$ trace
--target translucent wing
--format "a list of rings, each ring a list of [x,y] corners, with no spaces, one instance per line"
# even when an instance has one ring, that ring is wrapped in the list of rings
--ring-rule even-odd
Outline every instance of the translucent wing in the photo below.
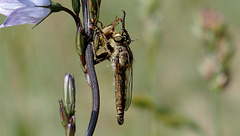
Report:
[[[126,72],[126,77],[127,75],[125,83],[126,87],[125,92],[126,90],[125,95],[125,100],[126,98],[125,106],[125,110],[126,112],[129,108],[131,104],[132,96],[133,81],[133,68],[132,67],[128,68]]]

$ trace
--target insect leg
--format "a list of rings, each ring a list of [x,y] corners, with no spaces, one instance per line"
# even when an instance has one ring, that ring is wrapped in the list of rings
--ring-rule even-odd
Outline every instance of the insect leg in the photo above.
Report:
[[[110,56],[107,51],[105,51],[103,52],[98,55],[96,55],[96,60],[95,58],[94,63],[95,65],[107,59],[109,59]]]
[[[122,24],[122,35],[124,38],[124,42],[125,40],[124,44],[130,44],[132,40],[131,39],[125,27],[125,21],[126,13],[123,9],[122,11],[123,13],[123,17],[124,18],[120,19]]]
[[[98,39],[100,46],[102,46],[108,53],[109,54],[113,52],[113,48],[112,47],[108,41],[108,40],[104,33],[100,28],[98,32],[99,32],[98,36],[99,34],[99,41]]]
[[[122,9],[123,14],[123,18],[121,19],[122,25],[122,29],[125,30],[125,20],[126,12],[123,10]]]
[[[98,51],[100,46],[104,47],[104,44],[108,42],[107,41],[106,38],[103,37],[105,37],[103,33],[101,28],[96,25],[95,26],[95,30],[93,34],[93,45],[92,43],[94,57],[97,58],[97,51]],[[101,26],[102,24],[99,20],[99,23],[101,23]]]
[[[101,28],[103,28],[103,23],[100,21],[97,22],[101,25]]]

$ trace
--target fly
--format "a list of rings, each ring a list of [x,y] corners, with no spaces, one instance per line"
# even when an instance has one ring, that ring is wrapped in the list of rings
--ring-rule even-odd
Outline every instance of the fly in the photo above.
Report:
[[[95,38],[94,45],[97,47],[94,47],[95,53],[94,53],[96,58],[95,60],[95,64],[99,63],[107,59],[111,62],[113,68],[114,74],[114,84],[115,96],[115,100],[117,115],[117,120],[119,125],[122,125],[124,122],[124,112],[127,111],[131,103],[132,95],[132,82],[133,82],[132,78],[133,74],[132,75],[133,70],[132,65],[133,61],[133,57],[132,52],[129,46],[131,42],[131,39],[126,29],[125,28],[125,11],[123,11],[123,18],[116,18],[114,22],[106,27],[98,31],[96,31],[94,38]],[[117,25],[120,20],[122,24],[122,31],[118,32],[114,30],[115,26]],[[95,52],[99,50],[103,50],[99,55]]]

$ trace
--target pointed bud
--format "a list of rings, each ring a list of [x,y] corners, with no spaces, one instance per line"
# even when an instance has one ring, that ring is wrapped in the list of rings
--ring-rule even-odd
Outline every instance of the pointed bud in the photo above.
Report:
[[[78,16],[79,14],[81,5],[80,4],[80,0],[72,0],[72,7],[74,11]]]
[[[63,101],[61,100],[59,100],[60,110],[60,114],[61,122],[64,128],[65,128],[68,123],[68,119],[67,114],[63,105]]]
[[[85,44],[86,46],[85,42],[86,36],[83,29],[80,27],[79,27],[77,31],[76,36],[75,47],[77,52],[80,57],[80,60],[83,71],[85,71],[85,63],[86,65],[85,60],[85,47],[86,49]]]
[[[66,135],[69,136],[74,136],[76,129],[75,120],[75,116],[72,116],[69,120],[69,124],[67,126],[66,131]]]
[[[73,76],[69,74],[66,74],[64,80],[64,98],[63,102],[67,115],[70,116],[68,115],[73,115],[75,111],[75,84]]]
[[[63,10],[63,8],[61,4],[53,2],[51,2],[51,4],[49,8],[51,9],[51,13],[55,12],[59,12]]]
[[[75,44],[76,50],[78,54],[78,55],[82,56],[80,55],[84,55],[85,48],[84,44],[85,46],[85,38],[86,38],[84,34],[84,30],[80,27],[79,27],[76,34],[76,39]]]
[[[99,18],[100,8],[101,0],[90,0],[90,4],[88,5],[90,5],[89,9],[91,18],[91,20],[93,23],[97,23]]]

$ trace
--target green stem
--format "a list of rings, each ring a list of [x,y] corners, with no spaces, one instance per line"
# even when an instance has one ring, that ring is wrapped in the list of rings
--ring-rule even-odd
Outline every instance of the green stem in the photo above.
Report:
[[[67,8],[62,6],[62,10],[66,12],[72,16],[76,24],[77,28],[80,27],[82,28],[81,23],[81,21],[79,17],[70,10]]]
[[[211,91],[212,93],[212,102],[213,116],[214,126],[215,136],[221,136],[223,135],[222,130],[222,122],[221,107],[221,94],[222,90],[215,90]]]

